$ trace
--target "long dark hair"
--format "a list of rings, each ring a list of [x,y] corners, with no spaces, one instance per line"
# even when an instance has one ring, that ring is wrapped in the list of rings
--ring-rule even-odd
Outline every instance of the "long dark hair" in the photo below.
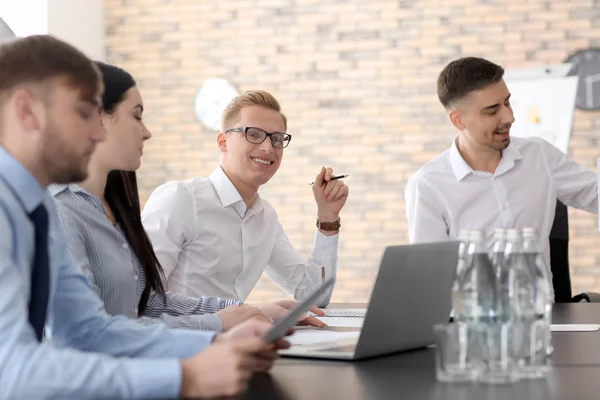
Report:
[[[104,196],[116,220],[119,224],[129,244],[140,262],[146,276],[146,285],[141,297],[138,307],[138,315],[142,316],[147,306],[150,293],[153,290],[165,300],[164,272],[158,260],[142,224],[136,172],[116,170],[110,172],[107,179]],[[109,114],[113,113],[118,105],[124,98],[126,92],[137,84],[129,73],[115,66],[97,62],[98,67],[102,73],[105,89],[103,95],[103,111]]]

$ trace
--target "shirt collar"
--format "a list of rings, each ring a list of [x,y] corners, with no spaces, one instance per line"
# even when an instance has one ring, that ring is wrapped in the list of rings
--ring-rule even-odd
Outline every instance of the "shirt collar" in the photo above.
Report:
[[[450,164],[457,181],[460,181],[469,174],[474,172],[472,168],[467,163],[463,158],[458,150],[456,143],[457,139],[455,138],[452,143],[449,153],[449,158]],[[502,157],[494,175],[498,176],[508,171],[515,165],[515,161],[522,159],[522,156],[518,149],[511,143],[507,148],[502,151]]]
[[[80,192],[88,193],[82,187],[78,185],[73,183],[69,184],[59,184],[53,183],[48,186],[48,190],[52,196],[56,196],[61,193],[67,190],[68,190],[75,193]]]
[[[242,219],[246,214],[246,206],[241,196],[238,191],[219,165],[211,174],[209,178],[224,208],[225,207],[232,206]],[[254,212],[259,212],[262,208],[262,202],[258,193],[250,209]]]
[[[209,178],[219,197],[224,208],[238,202],[244,202],[241,196],[233,184],[227,176],[221,167],[219,165],[213,172],[209,177]]]
[[[459,152],[456,144],[457,138],[455,138],[452,143],[449,153],[449,159],[451,167],[456,178],[459,182],[467,175],[473,172],[472,168],[468,165]]]
[[[497,176],[501,175],[511,169],[515,164],[515,162],[522,159],[522,155],[512,142],[507,148],[502,151],[502,157],[498,166],[496,170],[495,175]]]
[[[43,202],[45,190],[33,175],[0,145],[0,177],[4,180],[20,202],[28,214],[30,213]]]
[[[79,185],[74,183],[68,184],[52,184],[48,186],[48,190],[53,197],[56,197],[65,192],[69,192],[80,196],[86,199],[86,201],[93,203],[96,206],[103,211],[102,201]]]

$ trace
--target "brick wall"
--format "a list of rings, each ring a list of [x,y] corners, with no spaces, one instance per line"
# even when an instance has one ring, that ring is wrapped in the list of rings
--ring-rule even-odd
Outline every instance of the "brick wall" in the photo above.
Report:
[[[339,281],[333,300],[367,300],[382,250],[387,245],[408,243],[403,194],[407,179],[423,164],[449,145],[454,132],[435,96],[435,80],[442,67],[452,59],[465,55],[485,56],[509,69],[562,62],[573,50],[600,45],[600,0],[563,0],[448,0],[444,1],[420,0],[372,1],[350,0],[106,0],[107,60],[128,69],[137,79],[146,104],[145,118],[154,136],[147,144],[140,176],[143,200],[162,182],[209,174],[219,162],[215,133],[204,129],[193,114],[193,96],[205,79],[224,76],[242,91],[257,87],[271,91],[280,101],[289,120],[289,132],[295,136],[277,176],[260,191],[275,206],[288,235],[299,251],[307,255],[312,244],[316,208],[308,184],[321,165],[333,165],[337,172],[349,174],[350,197],[342,216],[344,225],[339,249]],[[571,259],[574,290],[600,290],[600,234],[596,230],[596,216],[571,209]],[[595,171],[595,157],[600,155],[600,113],[575,111],[570,157]],[[250,298],[257,301],[282,296],[278,288],[264,278]]]

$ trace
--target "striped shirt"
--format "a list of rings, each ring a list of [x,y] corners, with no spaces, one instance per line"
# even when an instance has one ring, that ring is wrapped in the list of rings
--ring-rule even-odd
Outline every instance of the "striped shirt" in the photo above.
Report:
[[[103,300],[106,311],[112,315],[124,315],[130,318],[138,318],[138,305],[146,284],[144,270],[120,227],[111,223],[104,212],[101,200],[76,184],[64,185],[52,184],[49,188],[56,201],[58,210],[69,240],[69,246],[75,262],[87,277],[93,290]],[[170,327],[222,331],[223,327],[221,321],[214,313],[228,306],[240,304],[238,300],[224,300],[217,297],[206,297],[194,298],[171,292],[166,293],[166,304],[161,297],[153,291],[150,295],[144,315],[137,320],[145,324],[163,323]]]

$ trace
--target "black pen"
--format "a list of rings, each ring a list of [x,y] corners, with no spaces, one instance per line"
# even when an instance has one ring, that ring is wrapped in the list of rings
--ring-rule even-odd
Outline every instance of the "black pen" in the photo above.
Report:
[[[348,177],[350,175],[341,175],[339,176],[335,176],[330,179],[330,181],[341,179]],[[315,182],[314,181],[310,183],[308,184],[310,185],[314,185]],[[324,183],[329,182],[324,180]]]

